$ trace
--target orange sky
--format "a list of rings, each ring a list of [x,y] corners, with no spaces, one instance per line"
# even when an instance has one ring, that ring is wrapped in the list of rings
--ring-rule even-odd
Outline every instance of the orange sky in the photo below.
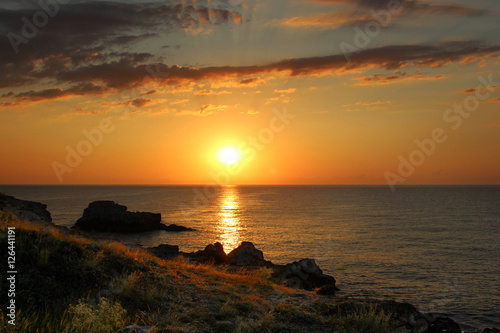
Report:
[[[500,184],[500,76],[499,5],[494,1],[404,1],[392,8],[387,1],[302,0],[298,1],[185,1],[179,6],[141,1],[82,2],[49,8],[46,25],[38,23],[37,32],[27,37],[22,16],[29,17],[45,9],[8,0],[0,5],[0,29],[5,36],[0,47],[0,141],[0,184],[283,184]],[[231,145],[241,152],[241,161],[230,167],[217,159],[218,151]]]

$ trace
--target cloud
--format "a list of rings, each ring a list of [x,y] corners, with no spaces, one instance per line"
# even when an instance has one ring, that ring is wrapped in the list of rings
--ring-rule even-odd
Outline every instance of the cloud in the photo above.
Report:
[[[407,45],[392,45],[363,50],[351,56],[349,63],[343,54],[336,54],[327,56],[303,58],[292,58],[261,65],[240,66],[184,67],[176,65],[170,66],[163,63],[142,63],[138,59],[148,58],[139,54],[129,54],[117,60],[95,60],[76,65],[70,59],[56,55],[40,65],[32,64],[26,69],[24,63],[3,65],[3,74],[0,78],[0,84],[4,78],[16,77],[31,83],[52,81],[57,86],[72,85],[68,92],[63,89],[38,92],[30,91],[25,94],[35,100],[38,94],[56,96],[63,95],[92,93],[96,94],[129,89],[137,89],[154,84],[159,87],[172,86],[171,93],[191,92],[193,83],[201,81],[220,82],[226,80],[230,82],[241,82],[257,75],[271,77],[279,75],[292,77],[330,75],[375,68],[397,72],[391,76],[378,74],[372,77],[361,77],[360,82],[383,83],[393,82],[398,80],[429,79],[423,74],[407,74],[400,71],[407,67],[437,68],[456,63],[468,64],[472,61],[487,59],[494,56],[500,52],[500,46],[488,44],[478,41],[459,41],[433,44]],[[9,88],[22,86],[23,83],[8,83],[3,81],[4,87]],[[82,88],[92,81],[90,92]],[[434,79],[445,77],[442,74],[429,78]],[[23,97],[19,93],[16,98]],[[18,65],[20,70],[14,69]]]
[[[151,99],[139,98],[138,98],[122,103],[120,103],[120,105],[127,106],[133,106],[137,108],[141,108],[150,104],[153,102]]]
[[[389,84],[404,81],[432,80],[445,78],[446,76],[442,74],[435,75],[429,76],[424,73],[418,72],[414,74],[400,71],[396,71],[394,74],[384,75],[386,74],[364,75],[354,79],[358,81],[355,85],[378,85]]]
[[[195,90],[194,95],[200,96],[215,95],[231,94],[233,92],[227,91],[221,91],[215,92],[217,91],[210,90],[204,89],[206,90],[202,90],[196,91]]]
[[[360,25],[374,19],[369,13],[357,13],[350,10],[336,10],[330,12],[304,16],[300,16],[282,20],[280,24],[291,27],[306,27],[329,28],[335,28],[347,25]]]
[[[358,25],[362,25],[377,19],[377,13],[383,10],[391,10],[391,18],[428,15],[449,15],[467,17],[479,16],[487,14],[487,10],[463,5],[447,4],[432,4],[426,1],[414,0],[399,1],[397,2],[389,0],[308,0],[311,2],[324,5],[333,5],[337,6],[342,5],[342,7],[329,12],[303,16],[299,16],[286,19],[279,21],[282,25],[294,27],[308,27],[335,28],[343,26]]]
[[[377,67],[389,70],[395,70],[412,66],[437,68],[454,63],[472,59],[479,60],[499,52],[500,46],[486,44],[474,41],[466,42],[448,42],[429,45],[400,45],[386,46],[364,50],[352,56],[352,60],[348,63],[342,53],[329,56],[305,58],[291,58],[265,65],[243,66],[227,66],[196,68],[192,67],[169,66],[161,63],[153,65],[139,65],[135,66],[129,61],[113,62],[100,65],[92,65],[82,66],[75,70],[69,69],[58,74],[57,78],[61,81],[75,82],[88,81],[101,82],[110,87],[132,87],[144,82],[154,81],[156,75],[164,86],[204,80],[252,76],[258,74],[286,74],[290,76],[323,75]],[[147,72],[153,72],[153,68],[155,73],[148,79]]]
[[[255,110],[254,108],[251,108],[247,110],[246,114],[249,115],[256,115],[260,113],[260,112]]]
[[[477,16],[487,14],[486,10],[469,6],[452,4],[434,4],[429,1],[415,0],[401,0],[397,1],[391,0],[309,0],[309,2],[325,5],[344,5],[357,8],[358,9],[363,8],[373,10],[386,10],[390,8],[401,8],[405,11],[408,11],[420,14],[439,14],[465,16]]]
[[[277,89],[273,91],[276,93],[279,93],[284,94],[288,93],[288,94],[296,92],[296,88],[288,88],[290,89],[280,90]]]
[[[250,85],[259,81],[259,78],[255,77],[253,77],[251,78],[245,79],[240,81],[239,84],[244,85]]]
[[[496,89],[499,86],[495,85],[490,85],[488,86],[482,86],[479,88],[469,88],[465,90],[464,90],[460,93],[467,94],[473,94],[477,92],[485,89],[492,90]]]
[[[172,105],[181,105],[185,104],[189,102],[189,99],[185,99],[179,100],[179,99],[172,102],[169,103]]]
[[[226,105],[222,105],[207,104],[203,105],[202,105],[198,111],[189,110],[185,110],[177,111],[177,115],[183,115],[202,116],[207,116],[215,113],[218,112],[226,110],[230,106]]]
[[[378,100],[380,101],[365,102],[361,102],[361,101],[354,103],[357,105],[368,106],[384,104],[391,104],[391,101],[385,100]]]
[[[23,17],[30,18],[42,9],[34,2],[23,2],[14,5],[7,3],[0,4],[0,34],[6,38],[0,38],[0,87],[16,87],[37,82],[37,80],[46,77],[56,77],[59,72],[71,69],[77,71],[79,66],[90,64],[96,66],[103,65],[105,70],[111,63],[122,64],[132,63],[136,64],[143,63],[154,58],[160,60],[150,53],[135,53],[128,51],[118,51],[141,41],[182,29],[196,29],[208,25],[226,24],[231,18],[240,15],[235,13],[229,3],[221,3],[215,8],[208,3],[199,1],[192,5],[150,3],[146,4],[122,3],[107,1],[72,2],[59,6],[54,16],[49,17],[47,24],[39,29],[32,37],[26,38],[22,36]]]
[[[76,85],[67,89],[55,88],[47,89],[39,91],[30,91],[17,94],[9,93],[4,95],[3,97],[10,97],[16,99],[15,103],[26,102],[38,102],[42,101],[59,99],[67,97],[75,96],[98,95],[102,95],[107,93],[108,91],[102,87],[98,85],[91,83],[81,83],[83,84]]]

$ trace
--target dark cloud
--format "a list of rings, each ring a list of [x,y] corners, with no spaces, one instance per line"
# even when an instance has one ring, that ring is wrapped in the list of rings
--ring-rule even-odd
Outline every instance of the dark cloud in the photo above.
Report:
[[[8,37],[0,39],[0,88],[13,87],[36,83],[40,78],[53,77],[58,73],[72,69],[76,71],[80,65],[89,63],[95,66],[116,62],[120,64],[144,62],[151,60],[154,56],[148,53],[132,53],[123,49],[134,43],[165,33],[181,29],[194,29],[206,24],[222,24],[240,15],[225,8],[211,8],[201,4],[196,7],[177,4],[138,4],[98,1],[74,2],[54,7],[47,11],[49,15],[44,14],[48,19],[46,24],[40,27],[33,26],[35,31],[24,29],[32,34],[23,34],[23,26],[32,25],[34,17],[43,10],[34,2],[20,2],[16,6],[14,2],[9,1],[0,5],[0,34]],[[161,61],[160,57],[155,61]]]
[[[153,102],[151,99],[143,98],[137,98],[120,104],[118,105],[129,106],[133,106],[137,108],[141,108],[150,104]]]
[[[96,85],[92,83],[81,83],[83,84],[76,85],[67,89],[55,88],[47,89],[39,91],[30,91],[17,94],[13,96],[18,102],[25,101],[35,102],[40,101],[57,99],[72,96],[96,95],[100,95],[106,93],[106,91],[103,87]]]
[[[412,16],[431,15],[449,15],[467,17],[486,15],[489,12],[485,9],[462,5],[450,4],[433,4],[429,2],[420,0],[403,0],[399,1],[391,0],[308,0],[318,4],[343,5],[341,9],[337,8],[333,11],[306,16],[300,16],[286,19],[282,21],[283,24],[296,27],[312,27],[335,28],[343,26],[363,25],[377,18],[374,13],[380,14],[383,11],[391,11],[391,18],[399,17],[403,17],[407,18]],[[387,24],[394,25],[397,20],[391,20]]]
[[[363,75],[356,78],[357,85],[376,85],[389,84],[398,82],[403,81],[431,80],[445,78],[446,76],[442,74],[434,75],[430,76],[425,73],[422,73],[418,71],[415,73],[410,73],[402,71],[397,71],[392,74],[385,74]]]
[[[242,80],[239,82],[240,84],[245,85],[251,84],[259,80],[260,79],[253,77],[255,78],[250,78]]]
[[[415,12],[422,14],[442,14],[464,16],[475,16],[487,14],[487,11],[483,9],[462,5],[451,4],[443,5],[420,0],[343,0],[308,0],[320,4],[327,4],[342,5],[355,6],[359,8],[364,8],[374,10],[378,10],[394,8],[400,6],[403,10]]]
[[[425,45],[399,45],[387,46],[364,50],[351,55],[351,61],[346,61],[345,55],[341,54],[319,57],[288,59],[263,65],[247,66],[224,66],[197,68],[192,67],[170,66],[162,63],[150,64],[139,64],[134,61],[134,57],[125,57],[120,60],[93,64],[85,64],[75,67],[68,66],[64,67],[57,64],[57,57],[52,67],[60,69],[55,73],[51,71],[34,71],[27,76],[31,79],[50,79],[66,85],[71,84],[74,88],[62,91],[45,91],[43,94],[57,96],[64,93],[82,94],[94,88],[94,93],[141,87],[154,82],[160,86],[166,86],[199,81],[241,78],[240,82],[251,83],[255,75],[278,74],[292,76],[327,75],[352,71],[369,68],[380,68],[396,72],[391,76],[381,76],[363,79],[372,83],[390,82],[405,79],[423,79],[428,77],[418,72],[411,75],[400,70],[410,67],[425,68],[436,68],[455,63],[462,63],[467,64],[475,60],[483,60],[500,52],[500,46],[487,44],[476,41],[459,41]],[[89,82],[93,82],[93,87],[86,86],[87,90],[81,87]],[[36,94],[30,91],[31,100],[35,99]],[[21,93],[16,98],[24,98]],[[430,78],[440,78],[440,76]]]
[[[464,94],[473,94],[482,90],[488,89],[489,90],[494,90],[499,86],[495,85],[490,85],[486,86],[482,86],[474,88],[469,88],[461,92]]]

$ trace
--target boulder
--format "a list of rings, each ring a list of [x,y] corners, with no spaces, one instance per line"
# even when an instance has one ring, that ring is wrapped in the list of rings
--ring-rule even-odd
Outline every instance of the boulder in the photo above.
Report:
[[[485,328],[481,330],[481,333],[500,333],[500,329],[498,328]]]
[[[126,206],[120,205],[112,201],[96,201],[89,204],[89,206],[84,210],[83,215],[73,227],[77,229],[110,232],[141,232],[158,230],[175,231],[189,231],[194,229],[174,225],[168,226],[161,223],[161,214],[157,213],[143,212],[128,212]]]
[[[429,323],[429,327],[427,333],[461,333],[462,331],[457,323],[447,317],[437,317],[433,322]]]
[[[274,265],[274,272],[273,276],[279,281],[293,287],[308,290],[312,290],[320,288],[318,292],[323,295],[333,295],[338,289],[336,286],[336,281],[334,277],[324,274],[316,263],[314,259],[302,259],[302,260],[285,265]]]
[[[243,266],[266,266],[269,262],[264,259],[263,252],[255,248],[252,242],[242,242],[239,246],[230,252],[227,256],[228,262],[230,265]]]
[[[223,246],[219,241],[214,244],[210,244],[206,246],[204,250],[189,254],[187,255],[196,261],[206,263],[223,264],[227,263],[227,256],[224,251]]]
[[[148,249],[156,256],[162,258],[171,258],[175,257],[180,254],[179,253],[179,246],[176,245],[160,244],[161,245],[154,247]]]
[[[25,219],[30,221],[43,223],[52,225],[52,218],[50,213],[47,209],[47,205],[41,203],[30,201],[18,199],[17,198],[0,193],[0,210],[11,213],[17,216],[22,219]]]

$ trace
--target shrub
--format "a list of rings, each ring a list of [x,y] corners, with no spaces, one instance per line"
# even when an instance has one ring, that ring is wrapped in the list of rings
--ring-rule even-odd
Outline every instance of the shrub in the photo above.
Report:
[[[346,311],[339,310],[333,320],[335,328],[341,332],[350,333],[382,333],[390,331],[390,327],[389,322],[390,318],[390,314],[386,314],[381,310],[379,311],[376,305],[370,304],[363,304],[358,306],[354,306],[354,310]]]
[[[78,304],[70,306],[68,312],[72,317],[72,321],[67,330],[71,332],[99,333],[106,332],[113,332],[125,326],[125,317],[127,313],[125,309],[118,303],[112,303],[105,298],[101,298],[99,304],[95,306],[90,305],[82,300],[79,300]]]

